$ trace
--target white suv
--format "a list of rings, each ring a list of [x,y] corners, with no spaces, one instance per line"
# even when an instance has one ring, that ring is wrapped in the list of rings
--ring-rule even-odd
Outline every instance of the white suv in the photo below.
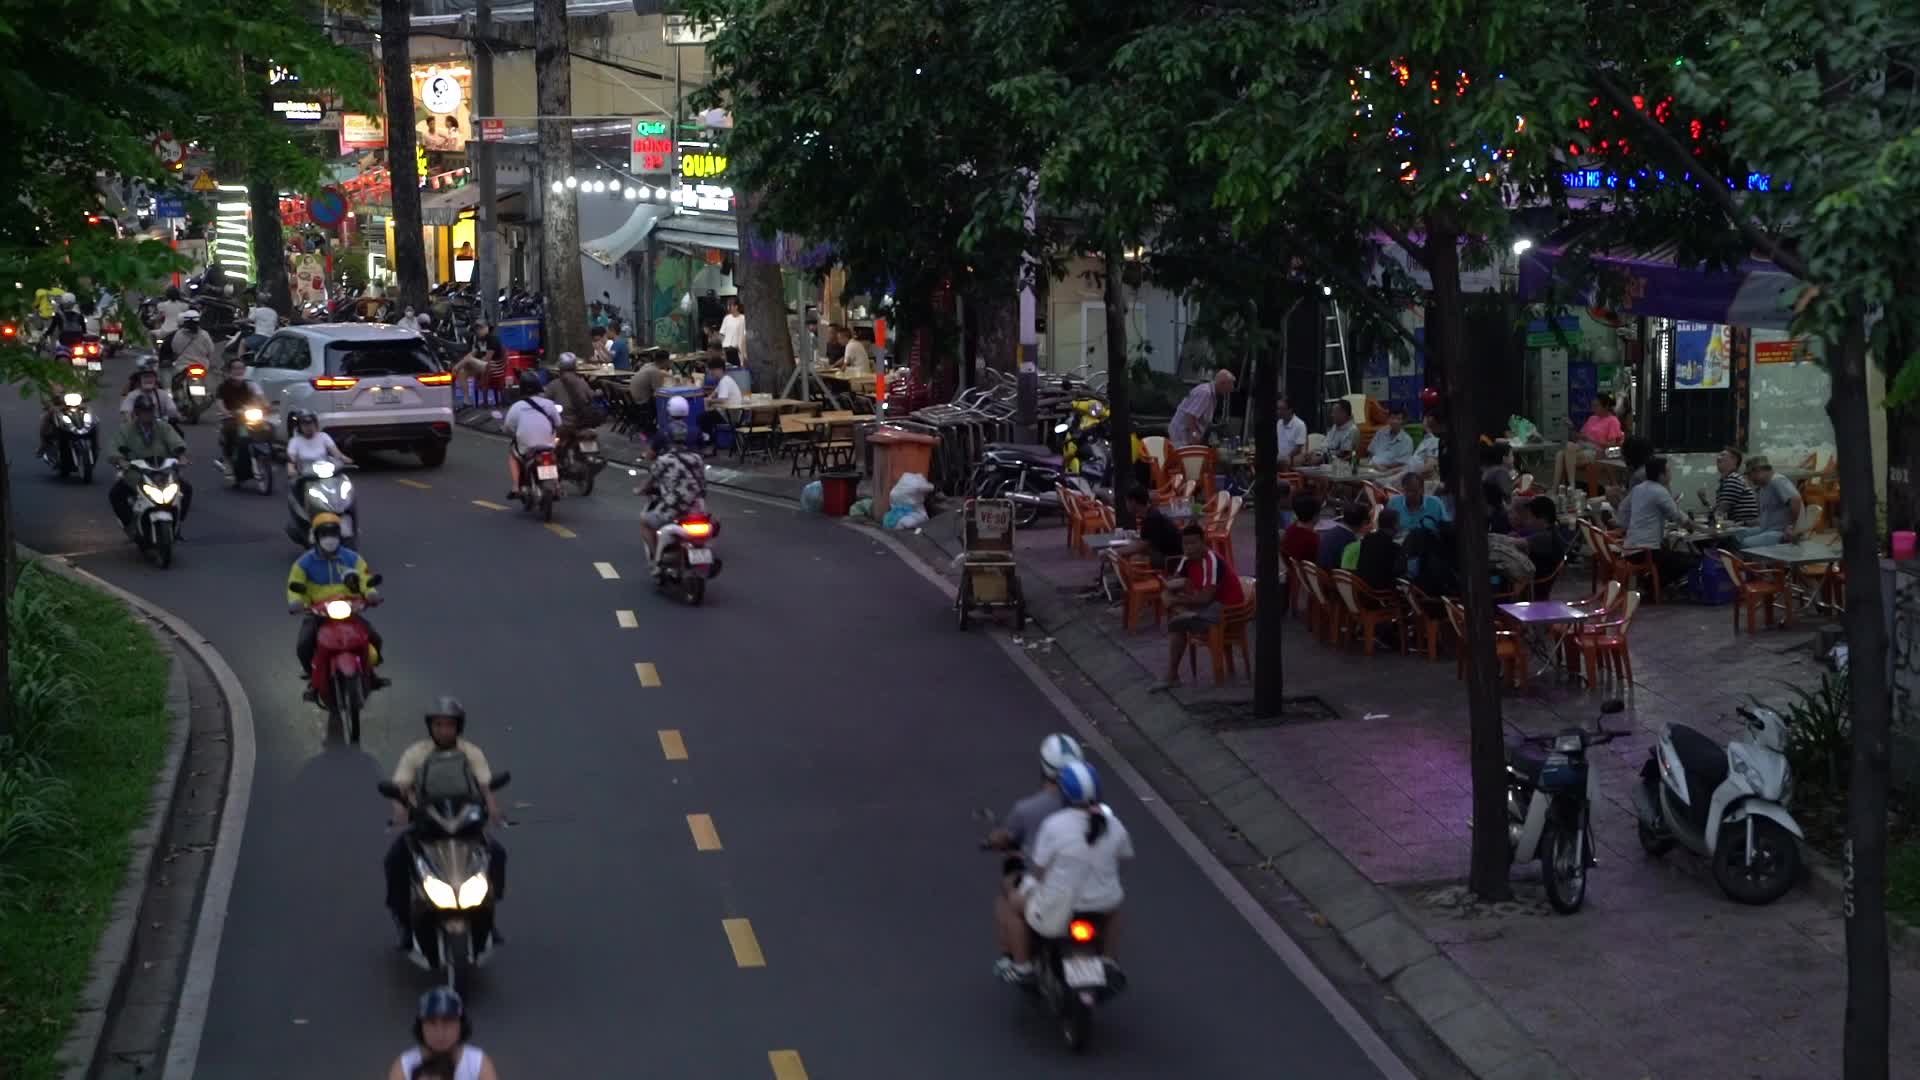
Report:
[[[415,330],[370,323],[302,324],[281,329],[253,357],[248,377],[259,383],[283,419],[296,409],[316,413],[322,428],[347,452],[358,449],[396,449],[416,453],[424,465],[435,468],[444,462],[453,428],[451,377]]]

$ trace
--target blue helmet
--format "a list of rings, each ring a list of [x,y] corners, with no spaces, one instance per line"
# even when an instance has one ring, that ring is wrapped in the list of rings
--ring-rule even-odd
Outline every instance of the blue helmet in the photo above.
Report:
[[[424,993],[419,1000],[416,1013],[418,1019],[432,1019],[455,1018],[464,1016],[464,1004],[459,994],[453,989],[442,986],[432,988]]]
[[[1077,806],[1091,805],[1099,800],[1099,783],[1097,774],[1092,765],[1084,760],[1072,760],[1063,764],[1059,770],[1056,781],[1068,805]]]

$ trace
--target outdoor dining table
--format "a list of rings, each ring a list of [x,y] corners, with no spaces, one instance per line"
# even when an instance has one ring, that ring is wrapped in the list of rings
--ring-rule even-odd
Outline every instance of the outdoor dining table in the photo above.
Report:
[[[1599,609],[1582,608],[1556,601],[1520,601],[1496,605],[1500,612],[1522,627],[1530,649],[1542,665],[1533,674],[1537,676],[1547,674],[1553,668],[1553,649],[1547,633],[1554,626],[1587,621],[1603,614]]]
[[[1685,528],[1676,528],[1669,531],[1668,540],[1698,548],[1730,538],[1749,527],[1729,521],[1721,521],[1710,525],[1695,522]]]
[[[1834,543],[1801,541],[1796,543],[1771,545],[1740,549],[1742,558],[1763,560],[1783,565],[1794,578],[1802,580],[1806,566],[1830,566],[1842,560],[1842,550]],[[1817,606],[1812,589],[1788,590],[1797,608],[1803,610]]]

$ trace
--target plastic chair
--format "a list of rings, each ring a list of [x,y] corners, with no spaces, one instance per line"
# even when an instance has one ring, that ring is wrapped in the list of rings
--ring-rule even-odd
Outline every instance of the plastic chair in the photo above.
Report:
[[[1334,645],[1341,635],[1344,624],[1344,610],[1332,597],[1333,587],[1326,570],[1315,563],[1300,559],[1298,564],[1308,596],[1308,612],[1309,630],[1326,645]]]
[[[1446,616],[1440,603],[1408,579],[1402,578],[1397,582],[1408,611],[1409,624],[1414,631],[1411,646],[1414,651],[1423,651],[1429,660],[1437,661]]]
[[[1527,685],[1529,671],[1529,653],[1517,632],[1506,630],[1494,630],[1496,657],[1499,663],[1503,682],[1510,682],[1517,690]],[[1457,600],[1447,597],[1444,601],[1447,617],[1455,635],[1458,646],[1456,650],[1456,666],[1457,678],[1465,680],[1469,648],[1463,607]]]
[[[1373,656],[1378,626],[1386,624],[1396,627],[1401,651],[1405,651],[1407,638],[1404,613],[1396,595],[1373,589],[1350,570],[1331,571],[1331,578],[1353,626],[1363,636],[1362,647],[1364,656]]]
[[[1056,484],[1056,489],[1066,521],[1067,546],[1078,555],[1086,555],[1092,552],[1086,540],[1087,536],[1114,532],[1115,520],[1112,509],[1098,499],[1071,489],[1063,484]]]
[[[1774,624],[1773,605],[1778,602],[1784,613],[1783,619],[1790,626],[1792,615],[1792,605],[1783,571],[1756,568],[1725,549],[1713,549],[1710,553],[1725,569],[1736,591],[1736,600],[1733,606],[1733,623],[1735,631],[1739,631],[1742,613],[1746,616],[1747,632],[1756,633],[1756,615],[1763,615],[1766,626],[1771,629]]]
[[[1137,614],[1144,606],[1153,616],[1153,626],[1157,629],[1165,617],[1165,604],[1163,583],[1144,561],[1115,557],[1114,566],[1123,586],[1123,630],[1132,632]]]
[[[1169,470],[1184,477],[1191,485],[1190,490],[1209,496],[1217,487],[1214,480],[1217,464],[1217,452],[1211,446],[1189,446],[1177,448],[1172,451],[1173,461],[1179,468]]]
[[[1233,646],[1238,645],[1246,671],[1250,676],[1253,670],[1247,631],[1255,612],[1254,579],[1241,577],[1244,602],[1224,609],[1221,621],[1203,634],[1190,632],[1187,636],[1187,656],[1190,675],[1197,677],[1198,650],[1204,645],[1210,657],[1215,685],[1222,685],[1235,674]]]
[[[1631,662],[1627,636],[1629,627],[1640,603],[1640,592],[1627,591],[1620,619],[1591,625],[1571,639],[1581,655],[1589,686],[1596,685],[1598,671],[1603,668],[1619,677],[1623,683],[1631,683]]]

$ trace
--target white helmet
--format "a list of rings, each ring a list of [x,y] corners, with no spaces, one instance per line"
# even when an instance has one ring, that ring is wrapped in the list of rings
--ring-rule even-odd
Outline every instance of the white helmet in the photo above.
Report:
[[[65,307],[74,306],[77,302],[77,297],[71,292],[62,292],[58,299],[58,305]]]
[[[1071,736],[1063,733],[1053,733],[1044,738],[1040,747],[1040,756],[1043,774],[1050,779],[1056,778],[1061,770],[1068,762],[1084,761],[1084,752],[1078,741]]]
[[[689,416],[689,407],[685,397],[676,395],[669,399],[668,408],[668,414],[670,418],[683,419]]]

